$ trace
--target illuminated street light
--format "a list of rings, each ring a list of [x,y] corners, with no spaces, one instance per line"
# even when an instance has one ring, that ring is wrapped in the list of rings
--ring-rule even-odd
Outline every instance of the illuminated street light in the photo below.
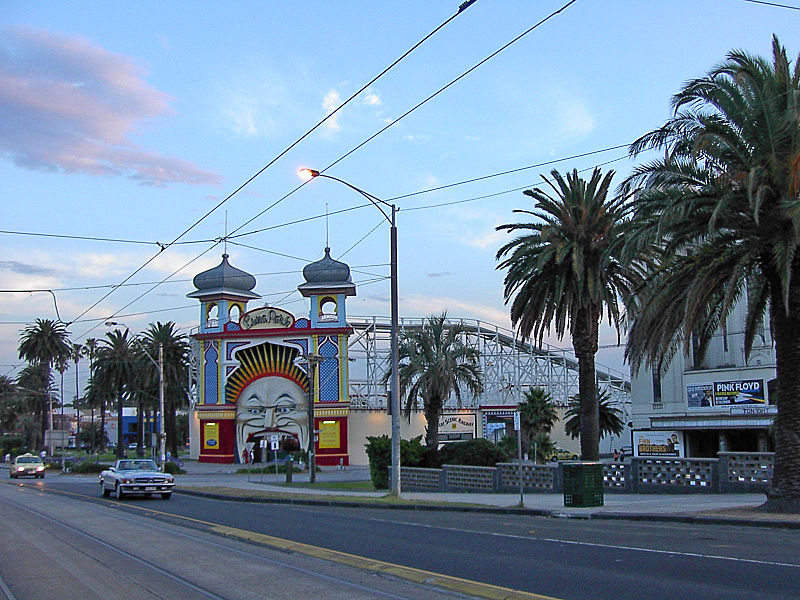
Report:
[[[309,168],[303,168],[298,171],[298,175],[306,181],[318,177],[330,179],[341,183],[365,197],[380,211],[390,224],[390,245],[391,335],[390,343],[391,351],[390,407],[391,419],[391,467],[390,490],[392,495],[399,496],[401,492],[400,479],[400,431],[399,418],[400,402],[399,398],[398,347],[398,301],[397,278],[397,233],[395,217],[397,207],[343,180]],[[390,216],[381,205],[391,209]]]

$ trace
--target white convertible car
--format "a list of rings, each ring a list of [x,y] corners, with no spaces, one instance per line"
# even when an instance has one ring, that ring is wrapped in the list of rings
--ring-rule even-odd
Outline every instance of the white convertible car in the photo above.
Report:
[[[118,499],[122,499],[127,495],[141,495],[150,496],[157,493],[161,494],[163,499],[170,499],[174,485],[174,477],[170,474],[161,472],[155,462],[149,459],[122,459],[117,461],[116,465],[102,472],[99,477],[99,481],[103,497],[108,497],[113,491]]]

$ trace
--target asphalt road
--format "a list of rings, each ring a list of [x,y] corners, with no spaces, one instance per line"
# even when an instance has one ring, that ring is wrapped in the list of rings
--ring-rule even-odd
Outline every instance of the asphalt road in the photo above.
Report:
[[[46,487],[70,492],[75,500],[113,520],[134,513],[152,512],[148,519],[201,528],[211,523],[419,569],[425,571],[566,600],[698,598],[708,599],[760,599],[797,598],[800,594],[800,532],[792,530],[650,522],[594,521],[475,513],[410,511],[246,503],[213,500],[177,494],[169,501],[157,499],[127,499],[123,506],[99,498],[99,486],[86,478],[43,482]],[[407,597],[429,598],[430,588],[412,593]],[[354,597],[347,593],[337,597]]]

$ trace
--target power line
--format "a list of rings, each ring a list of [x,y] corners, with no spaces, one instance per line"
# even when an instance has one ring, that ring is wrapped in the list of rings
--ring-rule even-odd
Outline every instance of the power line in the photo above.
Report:
[[[800,10],[800,7],[771,2],[760,0],[742,0],[745,2],[769,6],[776,7],[784,8],[794,10]]]
[[[343,108],[431,37],[448,24],[474,2],[469,0],[461,4],[458,11],[415,44],[376,76],[354,93],[347,99],[282,151],[232,192],[179,234],[169,243],[162,246],[159,252],[178,242],[183,236],[193,229],[245,187],[317,129],[330,119]],[[115,291],[113,289],[77,316],[77,320],[98,305]],[[130,275],[124,279],[122,283],[126,283],[155,259],[158,253],[139,267]],[[203,255],[212,248],[209,248],[199,256]]]

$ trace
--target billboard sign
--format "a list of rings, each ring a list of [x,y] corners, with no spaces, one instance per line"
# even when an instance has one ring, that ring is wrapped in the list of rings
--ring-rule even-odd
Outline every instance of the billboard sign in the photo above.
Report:
[[[683,433],[676,431],[633,431],[633,448],[634,456],[641,457],[681,457],[684,455],[683,450]]]
[[[699,383],[687,385],[687,405],[689,409],[698,409],[722,407],[724,408],[738,406],[766,406],[766,400],[764,379],[752,379],[750,380],[737,380],[708,383]]]

